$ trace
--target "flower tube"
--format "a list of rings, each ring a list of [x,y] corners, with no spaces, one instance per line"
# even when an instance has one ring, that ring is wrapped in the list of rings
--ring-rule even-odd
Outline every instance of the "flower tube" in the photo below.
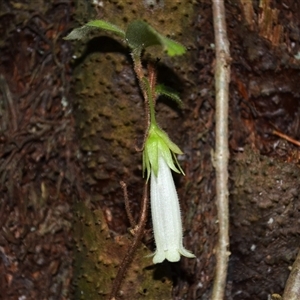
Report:
[[[178,173],[183,172],[178,163],[175,154],[180,154],[182,153],[178,146],[171,141],[166,133],[159,128],[157,124],[151,124],[143,155],[143,164],[144,170],[147,169],[148,175],[148,179],[151,173],[150,184],[150,194],[152,221],[156,248],[153,259],[153,264],[160,263],[166,259],[171,262],[176,262],[180,260],[180,255],[192,258],[196,256],[183,247],[183,239],[182,224],[178,197],[171,172],[171,169]],[[174,163],[173,158],[175,159],[176,165]]]
[[[156,177],[153,170],[151,176],[150,188],[151,206],[152,219],[155,243],[156,243],[156,250],[153,259],[153,263],[160,263],[166,259],[171,262],[176,262],[180,260],[180,255],[192,258],[195,257],[194,255],[183,247],[182,238],[182,224],[178,196],[175,187],[171,171],[161,153],[158,153],[158,173]]]

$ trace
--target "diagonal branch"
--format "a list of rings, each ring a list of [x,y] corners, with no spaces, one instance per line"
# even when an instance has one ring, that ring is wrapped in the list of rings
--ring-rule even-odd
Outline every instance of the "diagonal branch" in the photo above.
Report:
[[[140,219],[136,229],[135,227],[135,235],[133,241],[124,258],[119,268],[116,276],[114,280],[110,296],[109,297],[110,300],[116,300],[120,291],[121,285],[128,269],[132,261],[143,236],[147,220],[148,206],[149,201],[148,192],[148,183],[146,182],[144,186],[144,190],[142,204],[140,214]]]
[[[229,157],[228,142],[228,111],[229,93],[230,71],[230,59],[229,42],[227,36],[225,16],[224,0],[213,0],[213,17],[215,38],[216,54],[215,80],[216,100],[216,147],[215,151],[214,164],[216,171],[216,198],[218,213],[219,234],[216,255],[216,270],[213,288],[212,300],[219,300],[224,298],[229,252],[228,253],[229,241],[228,190],[228,161]]]

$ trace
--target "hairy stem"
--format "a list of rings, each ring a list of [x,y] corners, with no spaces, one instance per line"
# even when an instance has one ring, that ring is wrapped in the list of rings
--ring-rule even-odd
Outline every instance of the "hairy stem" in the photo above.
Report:
[[[148,96],[143,84],[143,79],[145,76],[142,65],[141,58],[141,53],[139,52],[137,53],[133,52],[132,55],[133,63],[134,67],[134,71],[137,77],[139,84],[141,90],[143,95],[144,100],[145,114],[146,122],[146,126],[143,143],[141,147],[141,148],[136,147],[137,152],[138,151],[142,151],[144,149],[144,145],[147,137],[150,125],[150,120],[149,101]]]
[[[229,158],[228,141],[228,113],[230,70],[230,61],[229,42],[227,36],[225,16],[224,0],[213,0],[213,16],[216,52],[215,82],[216,98],[216,147],[215,151],[214,164],[216,171],[216,197],[218,213],[219,234],[216,255],[216,270],[212,295],[212,300],[219,300],[224,299],[229,253],[228,249],[229,245],[229,238],[228,185],[228,162]]]
[[[125,201],[125,207],[128,219],[129,219],[130,225],[133,230],[136,226],[137,226],[130,209],[129,200],[128,194],[127,187],[126,183],[123,181],[121,181],[120,184],[123,190],[123,193]]]

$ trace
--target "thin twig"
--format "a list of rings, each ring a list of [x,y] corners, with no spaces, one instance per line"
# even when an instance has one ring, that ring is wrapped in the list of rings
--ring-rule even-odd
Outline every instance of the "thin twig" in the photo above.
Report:
[[[298,146],[300,146],[300,141],[298,141],[280,132],[276,130],[273,130],[272,133],[273,134],[278,136]]]
[[[216,146],[214,158],[214,164],[216,171],[216,200],[218,212],[218,220],[219,230],[218,243],[216,251],[216,270],[212,295],[212,300],[219,300],[224,299],[229,253],[228,249],[229,245],[228,188],[228,162],[229,158],[228,141],[228,111],[229,93],[230,71],[230,61],[229,42],[227,37],[224,0],[213,0],[213,16],[216,53],[215,82],[216,98]]]
[[[117,295],[120,290],[121,285],[123,281],[125,274],[127,271],[129,266],[133,259],[138,246],[143,236],[145,227],[147,220],[148,204],[149,200],[148,195],[148,184],[146,181],[144,188],[144,190],[141,210],[140,215],[140,219],[136,230],[135,233],[134,239],[121,264],[118,270],[118,272],[114,280],[111,293],[109,297],[110,300],[115,300],[117,299]]]
[[[293,264],[291,272],[286,283],[282,300],[296,300],[300,299],[300,249],[294,263]]]
[[[128,218],[132,229],[134,229],[136,227],[136,223],[131,212],[129,202],[127,187],[126,183],[123,181],[121,181],[120,184],[123,190],[123,192],[125,203],[125,207]]]

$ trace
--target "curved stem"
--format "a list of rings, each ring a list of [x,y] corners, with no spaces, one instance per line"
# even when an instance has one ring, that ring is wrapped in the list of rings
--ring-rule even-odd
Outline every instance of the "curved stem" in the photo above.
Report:
[[[122,181],[120,183],[122,190],[123,188],[123,193],[125,201],[125,207],[128,219],[129,219],[130,225],[133,230],[136,226],[137,226],[130,209],[128,193],[127,188],[126,182]]]

